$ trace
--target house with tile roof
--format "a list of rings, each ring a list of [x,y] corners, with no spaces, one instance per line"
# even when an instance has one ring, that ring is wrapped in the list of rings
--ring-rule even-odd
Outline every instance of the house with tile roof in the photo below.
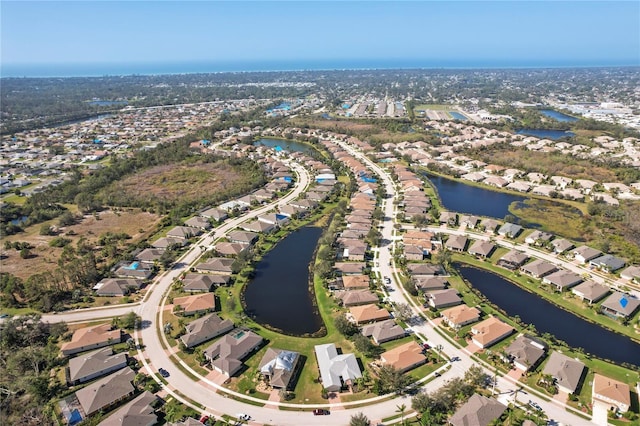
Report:
[[[514,328],[495,317],[490,317],[485,320],[472,326],[471,330],[472,336],[471,335],[472,342],[481,348],[486,348],[496,343],[505,338],[514,332]]]
[[[110,323],[106,323],[93,326],[86,327],[76,330],[73,334],[70,342],[63,343],[61,347],[62,354],[66,356],[86,351],[100,348],[122,342],[122,330],[118,329],[113,330]]]
[[[179,315],[188,316],[211,312],[215,310],[215,297],[214,293],[209,292],[202,294],[198,294],[187,296],[174,298],[173,303],[173,312]]]
[[[381,308],[374,304],[366,304],[368,305],[354,306],[349,308],[349,312],[348,316],[358,325],[360,325],[372,322],[388,319],[391,317],[389,312],[385,308]]]
[[[380,354],[381,364],[384,365],[390,366],[403,373],[424,364],[427,360],[424,354],[424,349],[416,341],[412,341]]]
[[[481,312],[477,308],[468,306],[463,304],[446,309],[441,312],[443,322],[453,329],[457,330],[464,326],[475,322],[479,320]]]
[[[629,385],[596,373],[594,376],[592,388],[592,396],[594,403],[597,401],[601,402],[607,405],[610,411],[618,411],[623,413],[629,410],[631,406],[631,397]]]

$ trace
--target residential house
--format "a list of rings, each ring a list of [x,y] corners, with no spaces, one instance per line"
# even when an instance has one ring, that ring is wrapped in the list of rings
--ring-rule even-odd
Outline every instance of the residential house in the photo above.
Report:
[[[573,250],[573,256],[579,263],[584,264],[602,255],[601,251],[594,249],[588,246],[583,245]]]
[[[482,220],[481,225],[487,233],[494,234],[500,225],[500,224],[497,220],[487,218]]]
[[[450,250],[458,252],[465,252],[468,241],[468,238],[463,235],[450,235],[446,243],[445,242],[445,247]]]
[[[225,210],[218,208],[210,208],[199,214],[205,218],[214,220],[217,222],[221,222],[228,218],[228,214]]]
[[[366,266],[365,262],[336,262],[334,265],[334,269],[343,276],[350,275],[362,275],[363,272]]]
[[[206,274],[201,274],[191,273],[186,275],[182,281],[183,283],[183,290],[190,293],[203,292],[208,292],[212,291],[219,286],[228,284],[230,280],[230,276],[226,275]]]
[[[182,247],[187,244],[187,240],[179,238],[171,237],[162,237],[157,240],[151,244],[153,248],[163,249],[167,249],[173,247]]]
[[[105,410],[115,405],[120,401],[132,395],[135,389],[132,383],[136,374],[131,368],[127,367],[101,379],[75,392],[75,395],[86,417],[88,417],[101,410]]]
[[[376,303],[379,301],[378,296],[367,289],[361,289],[357,290],[345,291],[338,295],[338,297],[341,301],[343,306],[348,307]]]
[[[255,243],[259,237],[258,233],[236,230],[231,232],[227,236],[227,237],[231,243],[238,243],[247,245],[251,245]]]
[[[553,247],[553,249],[556,254],[561,254],[566,252],[574,247],[574,244],[566,239],[560,238],[561,239],[556,239],[550,242]]]
[[[206,293],[173,298],[173,312],[179,315],[188,316],[211,312],[215,310],[215,294],[210,292]]]
[[[314,348],[317,362],[319,367],[322,386],[329,392],[338,392],[345,386],[351,386],[358,378],[363,377],[357,361],[355,355],[351,354],[338,354],[335,344],[316,345]]]
[[[604,271],[611,273],[623,268],[625,265],[625,261],[618,257],[608,254],[603,255],[589,261],[589,265]]]
[[[143,250],[135,256],[135,260],[149,266],[153,265],[160,260],[162,256],[166,250],[162,248],[158,248],[150,247],[152,248],[147,248]]]
[[[249,330],[239,330],[231,334],[227,334],[215,342],[204,351],[205,359],[210,362],[212,367],[216,370],[229,376],[234,375],[243,365],[242,360],[261,345],[263,341],[262,337]]]
[[[428,276],[424,277],[420,276],[418,277],[412,277],[412,281],[413,281],[416,288],[419,292],[426,293],[430,291],[437,290],[441,290],[445,289],[448,283],[447,279],[443,277],[435,276]]]
[[[502,321],[495,317],[490,317],[485,320],[471,327],[472,338],[471,336],[472,342],[481,348],[486,348],[509,336],[515,329]]]
[[[392,319],[388,319],[363,326],[361,331],[364,336],[372,338],[376,344],[380,344],[389,341],[404,337],[406,334],[405,330],[401,327]]]
[[[594,282],[595,281],[588,280],[574,287],[571,291],[583,301],[588,301],[589,304],[592,304],[598,301],[604,297],[610,292],[610,288],[608,286]]]
[[[185,226],[176,226],[167,232],[167,237],[171,237],[186,240],[198,235],[202,233],[201,229]]]
[[[233,267],[234,259],[228,258],[210,258],[205,261],[197,264],[195,266],[196,271],[203,273],[211,273],[229,275],[233,274]]]
[[[640,300],[619,291],[614,291],[613,294],[608,297],[603,302],[600,307],[601,312],[613,318],[630,318],[640,306]]]
[[[550,356],[542,372],[543,374],[550,375],[554,380],[559,390],[567,394],[576,393],[583,379],[585,371],[585,365],[577,359],[573,359],[554,350]]]
[[[223,320],[218,316],[214,312],[193,321],[186,326],[186,333],[179,337],[180,339],[187,348],[190,348],[228,332],[234,328],[233,322],[229,320]]]
[[[403,247],[403,255],[407,261],[422,261],[429,252],[429,250],[426,250],[419,246],[411,244],[405,244]]]
[[[545,343],[521,334],[503,350],[507,357],[506,361],[511,363],[518,369],[525,371],[533,370],[544,357],[548,348]]]
[[[496,245],[492,242],[481,240],[476,240],[471,246],[468,251],[472,255],[484,258],[489,258],[495,249]]]
[[[100,426],[152,426],[158,423],[157,415],[155,413],[154,403],[159,399],[154,394],[148,391],[144,391],[143,393],[116,411],[97,425]]]
[[[440,309],[443,308],[457,305],[462,303],[462,300],[455,289],[447,289],[443,290],[434,290],[426,293],[425,296],[428,305],[436,309]]]
[[[522,231],[523,230],[522,226],[515,224],[507,222],[508,223],[505,223],[499,228],[498,233],[499,235],[504,236],[508,238],[516,238]]]
[[[376,304],[367,304],[369,305],[354,306],[349,309],[349,315],[357,325],[360,325],[372,322],[383,320],[390,318],[390,313],[386,309],[378,307]]]
[[[445,224],[449,226],[453,226],[457,225],[458,218],[457,213],[453,212],[444,211],[440,214],[439,221],[441,224]]]
[[[618,411],[622,413],[627,412],[631,406],[631,395],[629,385],[596,373],[593,379],[592,396],[594,403],[597,401],[606,404],[609,410],[614,412]]]
[[[243,223],[238,226],[245,231],[253,232],[262,233],[270,233],[276,229],[276,225],[274,224],[264,222],[257,219],[250,222]]]
[[[532,245],[541,246],[550,241],[554,236],[553,234],[539,230],[535,230],[529,234],[525,239],[525,243]]]
[[[560,292],[576,285],[583,281],[582,277],[575,273],[567,270],[559,270],[544,277],[542,282],[556,287],[556,289]]]
[[[472,216],[463,216],[460,222],[464,226],[469,229],[475,229],[478,225],[480,223],[480,219],[479,217],[470,215]]]
[[[346,290],[369,289],[370,283],[370,277],[367,275],[343,275],[341,278],[344,289]]]
[[[409,264],[406,266],[408,271],[410,275],[414,277],[427,276],[433,276],[444,275],[445,272],[441,265],[429,263],[418,263],[414,264]]]
[[[96,284],[93,288],[98,296],[125,296],[140,289],[143,285],[144,281],[136,279],[114,278],[105,278]]]
[[[143,280],[149,279],[153,274],[154,272],[152,268],[137,261],[129,263],[120,263],[115,267],[113,272],[116,277],[123,278],[129,278]]]
[[[382,365],[390,366],[403,373],[425,363],[427,359],[424,354],[424,349],[417,342],[412,340],[412,341],[382,353],[380,357]]]
[[[488,426],[502,416],[507,407],[495,399],[486,397],[478,394],[473,394],[466,403],[459,407],[449,420],[449,424],[453,426]]]
[[[121,369],[127,366],[127,357],[126,353],[113,354],[113,349],[110,347],[107,347],[86,353],[70,359],[67,369],[67,381],[69,385],[75,385],[83,383]]]
[[[298,352],[277,349],[269,347],[262,358],[259,364],[260,373],[268,380],[271,387],[277,389],[289,389],[295,387],[292,381],[299,363],[300,355]]]
[[[113,330],[110,323],[102,324],[81,328],[74,332],[70,342],[63,343],[61,347],[62,354],[66,356],[86,351],[100,348],[122,342],[122,330],[118,329]]]
[[[541,259],[537,259],[532,262],[524,265],[520,269],[521,271],[535,278],[539,279],[552,273],[557,271],[558,269],[555,265],[551,264],[551,263]]]
[[[511,270],[515,270],[519,268],[527,261],[529,257],[525,254],[516,250],[510,250],[498,260],[497,265],[504,267]]]
[[[457,330],[464,326],[475,322],[479,320],[481,312],[477,308],[468,306],[463,304],[441,311],[441,315],[445,324],[454,329]]]
[[[229,242],[218,242],[214,247],[214,249],[219,256],[228,257],[236,257],[250,248],[250,246],[246,244],[235,243]]]
[[[640,282],[640,266],[633,265],[626,268],[620,273],[620,277],[623,279],[631,281]]]
[[[206,218],[199,216],[195,216],[185,221],[184,224],[188,227],[194,228],[198,228],[204,230],[209,230],[211,227],[211,223]]]
[[[347,240],[342,244],[343,248],[342,258],[351,261],[364,261],[367,248],[367,243],[361,240]]]

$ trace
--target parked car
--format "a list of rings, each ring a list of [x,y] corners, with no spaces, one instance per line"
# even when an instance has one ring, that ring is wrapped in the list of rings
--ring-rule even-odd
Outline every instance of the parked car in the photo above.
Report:
[[[330,413],[330,411],[325,409],[314,409],[313,412],[314,415],[329,415]]]
[[[538,404],[535,402],[531,400],[529,400],[528,404],[532,407],[539,411],[542,411],[542,407]]]
[[[208,415],[204,415],[200,418],[199,422],[203,424],[207,424],[205,423],[209,420],[209,416]]]
[[[162,377],[166,378],[170,376],[169,372],[163,368],[159,368],[158,372]]]
[[[248,414],[240,413],[235,416],[240,420],[244,421],[248,421],[252,418]]]
[[[436,371],[434,374],[435,377],[441,377],[441,373]]]

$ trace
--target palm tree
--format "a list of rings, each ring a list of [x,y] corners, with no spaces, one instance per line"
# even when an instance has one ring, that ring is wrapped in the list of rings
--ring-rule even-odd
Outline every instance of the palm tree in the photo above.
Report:
[[[352,414],[350,421],[349,426],[370,426],[370,420],[361,412],[354,414],[353,416]]]
[[[405,426],[404,425],[404,412],[405,412],[407,407],[406,406],[405,404],[402,404],[397,406],[396,412],[400,413],[401,417],[401,425]]]

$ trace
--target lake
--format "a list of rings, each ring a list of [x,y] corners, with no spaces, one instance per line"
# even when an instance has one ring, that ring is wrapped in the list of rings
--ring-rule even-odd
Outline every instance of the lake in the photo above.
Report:
[[[554,110],[546,109],[544,110],[540,110],[540,114],[541,113],[546,116],[554,119],[561,122],[573,122],[578,121],[578,118],[571,116],[565,114]]]
[[[465,184],[459,181],[423,172],[423,175],[427,177],[434,185],[438,193],[442,203],[447,210],[473,215],[481,216],[485,216],[502,219],[510,213],[508,209],[511,203],[524,201],[528,198],[508,193],[488,190],[478,187]]]
[[[608,330],[596,324],[587,321],[535,295],[524,290],[500,276],[490,272],[473,267],[456,264],[456,268],[460,273],[472,286],[478,290],[493,304],[499,307],[511,317],[518,315],[524,323],[533,324],[540,334],[549,333],[574,348],[582,347],[585,352],[604,359],[608,359],[620,364],[627,363],[640,366],[640,345],[627,337]]]
[[[308,145],[294,141],[288,140],[276,139],[262,138],[253,143],[254,146],[258,146],[260,145],[269,147],[273,148],[280,147],[282,150],[292,152],[302,152],[308,154],[312,154],[317,151],[312,147]]]
[[[278,330],[285,334],[299,336],[316,333],[324,327],[315,302],[315,296],[309,289],[310,278],[309,265],[312,260],[317,243],[322,233],[322,229],[318,227],[304,227],[292,233],[281,241],[256,264],[255,276],[246,286],[243,297],[247,314],[257,322],[270,328]]]
[[[529,136],[533,136],[542,139],[548,139],[555,140],[566,137],[571,137],[575,136],[575,133],[568,131],[560,130],[538,129],[525,129],[518,129],[515,133]]]

